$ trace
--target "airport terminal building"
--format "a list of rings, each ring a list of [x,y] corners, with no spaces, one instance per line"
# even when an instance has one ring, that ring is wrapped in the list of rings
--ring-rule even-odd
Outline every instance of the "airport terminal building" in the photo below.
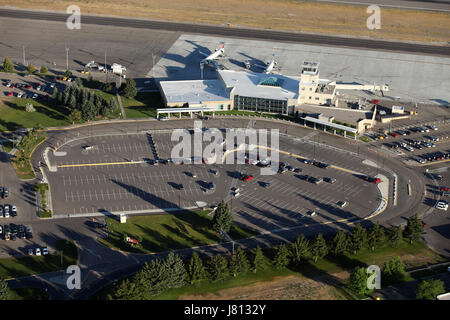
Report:
[[[254,73],[241,71],[221,70],[217,70],[218,79],[208,80],[166,81],[161,81],[159,84],[161,93],[164,101],[167,107],[185,106],[186,107],[201,107],[214,108],[218,110],[245,110],[285,114],[292,113],[298,99],[298,92],[299,80],[280,75]]]

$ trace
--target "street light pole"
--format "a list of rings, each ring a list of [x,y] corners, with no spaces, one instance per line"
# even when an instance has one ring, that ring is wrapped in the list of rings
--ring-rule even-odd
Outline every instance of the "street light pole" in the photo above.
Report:
[[[66,48],[66,70],[69,70],[68,63],[68,56],[69,48],[66,46],[65,50]]]

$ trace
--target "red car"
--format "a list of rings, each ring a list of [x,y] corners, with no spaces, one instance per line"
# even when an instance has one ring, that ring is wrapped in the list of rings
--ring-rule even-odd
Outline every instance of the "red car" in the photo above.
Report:
[[[28,85],[25,86],[26,89],[31,89],[32,87],[32,86],[28,84]]]
[[[242,181],[249,181],[253,179],[255,177],[251,175],[243,175],[241,178]]]
[[[440,189],[440,191],[450,191],[450,188],[448,187],[441,186]]]
[[[13,92],[9,92],[5,95],[9,96],[13,96]]]
[[[394,132],[391,132],[389,133],[392,137],[396,137],[394,138],[398,137],[398,134]]]
[[[365,180],[372,183],[377,184],[381,182],[381,179],[379,178],[374,177],[370,177],[366,176],[365,178],[364,176],[364,180]]]

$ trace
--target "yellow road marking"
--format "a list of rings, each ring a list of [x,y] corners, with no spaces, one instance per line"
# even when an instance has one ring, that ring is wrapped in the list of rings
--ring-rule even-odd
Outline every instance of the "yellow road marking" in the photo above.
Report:
[[[58,168],[76,167],[91,166],[96,166],[115,165],[119,165],[132,164],[136,164],[140,162],[114,162],[112,163],[97,163],[83,164],[79,164],[63,165],[55,166]]]

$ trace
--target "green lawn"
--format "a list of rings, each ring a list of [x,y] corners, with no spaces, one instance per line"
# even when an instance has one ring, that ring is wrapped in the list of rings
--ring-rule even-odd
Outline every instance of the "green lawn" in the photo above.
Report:
[[[168,214],[162,214],[147,216],[138,216],[130,217],[126,224],[120,224],[117,220],[110,218],[107,221],[110,233],[109,239],[98,239],[103,243],[111,247],[131,252],[146,253],[158,252],[204,245],[216,243],[220,241],[219,236],[211,229],[210,224],[212,217],[206,215],[208,211],[187,211]],[[234,239],[246,238],[255,234],[250,231],[246,230],[234,226],[228,234]],[[140,240],[142,246],[136,247],[129,245],[123,240],[126,235]]]
[[[21,258],[8,258],[0,259],[0,277],[5,279],[36,274],[55,271],[65,268],[70,265],[76,264],[78,259],[77,249],[73,241],[66,244],[65,240],[57,240],[56,245],[57,253],[46,256],[28,256]],[[63,252],[63,264],[61,267],[61,249]]]
[[[0,100],[0,131],[13,131],[22,128],[31,128],[39,125],[43,127],[65,126],[70,124],[67,119],[69,111],[66,107],[58,107],[55,102],[51,99],[47,101],[43,100],[38,100],[17,98],[9,99],[4,99]],[[36,110],[35,112],[25,112],[25,104],[29,102],[32,103]]]
[[[20,288],[16,289],[11,289],[11,293],[9,299],[10,300],[47,300],[49,299],[47,294],[43,289],[35,288]]]
[[[156,117],[156,109],[165,107],[159,92],[139,92],[134,99],[128,99],[124,97],[121,97],[122,101],[126,114],[127,118],[141,118]]]

